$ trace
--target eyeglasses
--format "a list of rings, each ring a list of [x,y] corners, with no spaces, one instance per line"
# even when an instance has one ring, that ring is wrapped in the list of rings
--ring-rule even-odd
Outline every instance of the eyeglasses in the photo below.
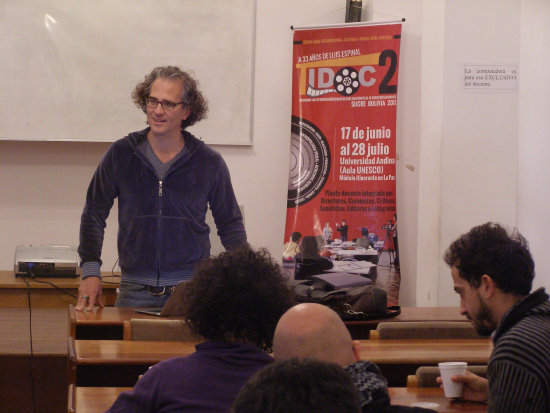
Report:
[[[179,102],[175,103],[170,101],[164,101],[166,100],[160,101],[155,98],[150,97],[145,100],[147,107],[151,108],[152,109],[156,109],[156,108],[160,102],[163,109],[166,110],[173,110],[177,105],[185,103],[183,102]]]

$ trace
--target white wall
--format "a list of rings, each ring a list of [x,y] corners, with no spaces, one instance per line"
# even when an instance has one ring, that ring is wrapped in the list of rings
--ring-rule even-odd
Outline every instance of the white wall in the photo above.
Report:
[[[464,0],[459,2],[447,0],[445,26],[444,101],[442,128],[441,181],[441,255],[453,240],[473,226],[489,221],[495,221],[512,227],[516,225],[518,125],[518,93],[490,93],[486,91],[475,93],[466,93],[463,88],[464,64],[519,64],[520,0]],[[448,268],[441,265],[438,302],[459,302],[450,283],[443,281],[450,278]]]
[[[494,221],[519,230],[529,241],[537,269],[536,286],[550,286],[550,259],[546,251],[550,238],[550,224],[543,217],[550,197],[548,157],[550,150],[546,141],[550,124],[548,113],[550,82],[546,73],[550,61],[548,40],[550,33],[547,22],[550,17],[550,4],[546,1],[518,0],[465,0],[446,2],[444,108],[442,133],[441,180],[441,219],[440,256],[455,238],[473,226],[488,221]],[[464,63],[479,63],[516,64],[519,69],[519,89],[513,93],[464,93],[460,81]],[[440,267],[438,303],[459,303],[449,280],[449,269],[444,264]]]
[[[550,146],[549,142],[550,120],[549,112],[550,104],[550,78],[547,71],[550,66],[550,12],[550,3],[546,0],[523,0],[521,12],[521,35],[519,113],[518,188],[518,228],[530,242],[530,247],[535,259],[536,267],[535,286],[543,286],[550,289],[550,255],[547,250],[550,243],[550,222],[547,211],[550,204]]]
[[[0,149],[0,269],[4,270],[13,269],[15,246],[19,244],[42,244],[78,245],[79,220],[88,183],[97,164],[108,145],[103,144],[36,142],[11,142],[1,141]],[[113,255],[108,247],[106,264],[112,266],[114,262]],[[110,234],[107,244],[113,245],[114,234]]]
[[[216,146],[228,164],[239,204],[245,205],[246,227],[250,242],[257,247],[266,247],[276,255],[282,250],[286,205],[290,140],[292,33],[289,26],[323,23],[342,22],[345,14],[345,3],[339,0],[277,1],[258,0],[257,9],[253,138],[253,147]],[[17,244],[59,243],[77,245],[79,221],[89,180],[108,145],[100,143],[62,143],[40,142],[36,143],[0,141],[0,255],[0,270],[13,269],[13,255]],[[103,271],[109,271],[116,261],[116,210],[114,208],[108,221],[103,253]],[[145,123],[136,125],[135,130],[143,128]],[[5,112],[1,116],[10,116]]]
[[[416,241],[416,283],[408,288],[405,281],[402,291],[406,288],[409,293],[404,295],[402,303],[412,305],[429,306],[438,305],[437,291],[439,283],[438,278],[441,259],[439,253],[441,178],[441,152],[444,76],[445,14],[445,2],[438,0],[425,0],[423,4],[422,45],[421,55],[422,59],[421,71],[422,75],[421,88],[421,131],[419,165],[418,216],[418,228]]]
[[[450,305],[456,303],[447,269],[442,262],[441,255],[449,242],[472,226],[490,219],[513,225],[518,221],[531,242],[540,275],[543,268],[548,284],[550,265],[545,249],[550,232],[543,208],[550,203],[548,199],[545,133],[548,129],[549,84],[544,72],[549,62],[547,40],[549,33],[540,12],[550,18],[546,0],[373,0],[373,18],[379,20],[405,17],[399,77],[397,132],[397,184],[402,276],[401,305]],[[282,246],[286,207],[290,131],[292,26],[342,22],[345,11],[344,0],[258,0],[257,11],[253,136],[253,147],[217,147],[228,164],[239,203],[244,205],[249,239],[255,247],[266,246],[277,256]],[[109,145],[101,143],[0,142],[0,270],[12,269],[14,249],[17,244],[42,243],[77,244],[79,221],[86,189],[94,169]],[[520,55],[522,68],[518,106],[518,94],[495,95],[465,95],[459,87],[462,61],[519,63]],[[103,258],[105,271],[109,271],[116,259],[116,210],[109,218]]]

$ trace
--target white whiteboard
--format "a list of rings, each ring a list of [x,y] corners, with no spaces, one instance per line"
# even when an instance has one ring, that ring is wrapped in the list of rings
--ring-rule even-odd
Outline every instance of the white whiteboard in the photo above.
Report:
[[[251,144],[252,96],[255,0],[2,0],[0,6],[0,140],[115,141],[131,132],[145,128],[145,114],[132,103],[130,95],[137,83],[156,66],[175,65],[194,74],[209,104],[209,117],[188,130],[210,144]]]

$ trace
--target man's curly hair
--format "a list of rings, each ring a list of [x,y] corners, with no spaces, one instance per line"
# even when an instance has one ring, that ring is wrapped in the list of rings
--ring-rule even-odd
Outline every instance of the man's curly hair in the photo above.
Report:
[[[489,222],[472,228],[469,232],[461,236],[449,246],[444,256],[445,262],[451,267],[456,266],[459,271],[459,275],[475,288],[480,286],[482,274],[489,275],[500,289],[504,292],[520,295],[526,295],[530,292],[535,274],[535,265],[530,253],[527,240],[516,230],[509,235],[506,229],[498,224]]]
[[[255,251],[247,246],[242,246],[200,262],[192,279],[188,284],[183,297],[184,306],[183,313],[191,329],[207,339],[226,342],[242,342],[255,345],[267,351],[271,350],[274,331],[280,317],[293,304],[279,265],[272,260],[268,251],[264,249]]]
[[[136,86],[132,94],[132,98],[135,105],[146,113],[146,100],[149,96],[153,82],[158,78],[177,80],[181,80],[184,86],[181,101],[190,109],[190,113],[187,119],[183,120],[181,125],[183,129],[188,127],[205,118],[208,110],[208,106],[205,98],[202,94],[198,87],[198,82],[188,73],[181,70],[175,66],[165,66],[154,68],[151,73],[145,76],[144,80]]]

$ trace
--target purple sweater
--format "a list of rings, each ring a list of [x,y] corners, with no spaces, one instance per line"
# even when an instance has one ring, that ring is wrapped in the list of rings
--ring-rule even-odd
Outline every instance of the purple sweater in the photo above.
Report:
[[[220,154],[186,131],[182,130],[187,151],[172,164],[163,180],[159,180],[153,166],[138,147],[147,139],[149,127],[117,141],[111,146],[100,163],[89,186],[81,220],[79,253],[82,260],[82,279],[92,276],[100,277],[101,254],[106,221],[116,198],[118,202],[118,248],[119,262],[124,280],[147,285],[170,286],[189,279],[194,268],[201,259],[210,256],[209,225],[204,221],[209,205],[223,246],[228,250],[246,244],[247,240],[240,210],[235,197],[228,169]]]
[[[272,357],[254,345],[208,341],[196,346],[196,352],[186,357],[169,359],[159,363],[149,369],[138,381],[132,391],[123,392],[108,411],[108,413],[118,413],[122,412],[143,413],[195,412],[200,413],[229,411],[235,397],[242,386],[255,372],[273,361]]]

